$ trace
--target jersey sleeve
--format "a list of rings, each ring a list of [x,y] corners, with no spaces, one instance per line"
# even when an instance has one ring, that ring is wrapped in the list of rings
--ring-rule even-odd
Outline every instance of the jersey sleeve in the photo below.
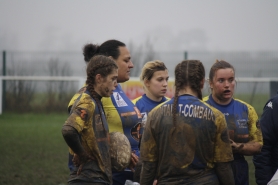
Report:
[[[71,99],[68,105],[68,112],[69,114],[74,103],[78,98],[80,95],[81,94],[84,92],[85,92],[86,88],[86,86],[83,86]]]
[[[232,149],[230,145],[229,137],[228,133],[228,129],[224,115],[219,111],[216,109],[212,107],[211,107],[214,113],[215,117],[215,124],[217,128],[216,136],[215,141],[214,158],[214,162],[228,162],[233,160],[233,156]]]
[[[259,124],[258,116],[255,110],[252,106],[247,104],[248,110],[248,126],[250,137],[250,141],[260,142],[258,143],[263,144],[262,134]]]
[[[90,96],[84,93],[81,96],[80,100],[79,100],[73,104],[72,110],[73,108],[72,112],[66,121],[65,124],[66,125],[72,126],[74,128],[80,133],[83,129],[86,129],[91,128],[91,122],[95,108],[95,105]]]

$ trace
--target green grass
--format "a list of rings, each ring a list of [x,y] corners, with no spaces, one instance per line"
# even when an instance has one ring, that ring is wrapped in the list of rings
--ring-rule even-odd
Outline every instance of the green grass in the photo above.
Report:
[[[63,124],[67,117],[67,114],[15,114],[5,113],[0,116],[0,124],[1,128],[0,135],[0,146],[1,150],[0,155],[1,162],[0,169],[0,185],[6,185],[58,185],[67,184],[67,180],[69,172],[67,166],[68,148],[62,137],[61,130]]]
[[[247,160],[249,167],[249,183],[250,185],[254,185],[256,184],[255,179],[255,170],[254,165],[252,161],[253,156],[245,156],[246,161]]]
[[[67,114],[19,114],[5,113],[0,116],[0,124],[1,128],[0,135],[0,157],[1,161],[0,170],[0,185],[66,185],[69,172],[67,167],[68,153],[68,148],[62,137],[61,130],[63,124],[67,117]],[[249,164],[249,174],[250,184],[256,184],[254,178],[254,167],[252,161],[252,157],[246,157]]]

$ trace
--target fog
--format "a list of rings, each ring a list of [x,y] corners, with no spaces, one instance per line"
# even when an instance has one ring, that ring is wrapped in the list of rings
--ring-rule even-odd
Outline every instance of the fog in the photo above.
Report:
[[[46,0],[42,1],[32,0],[0,0],[0,50],[17,51],[75,51],[79,52],[85,44],[91,42],[99,44],[109,39],[119,39],[127,44],[132,42],[138,45],[143,44],[147,39],[153,44],[155,51],[247,51],[278,51],[278,1],[274,0],[253,0],[237,1],[209,0],[205,1],[199,0],[163,0],[132,0],[134,1],[126,0],[81,0],[77,1],[71,0]]]

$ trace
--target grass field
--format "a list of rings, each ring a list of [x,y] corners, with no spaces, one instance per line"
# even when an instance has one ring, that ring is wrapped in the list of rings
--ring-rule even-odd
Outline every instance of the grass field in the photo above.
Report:
[[[66,114],[15,114],[5,113],[0,116],[0,123],[1,127],[0,136],[0,150],[1,148],[0,157],[1,161],[0,170],[0,184],[3,185],[66,185],[69,171],[67,167],[68,149],[61,135],[61,128],[68,115]],[[250,185],[255,184],[254,177],[254,167],[252,161],[252,157],[247,157],[249,168]]]
[[[0,185],[58,185],[67,184],[68,171],[67,166],[68,149],[61,135],[61,128],[67,116],[66,114],[62,115],[56,114],[9,114],[5,113],[5,114],[0,115],[0,123],[1,127],[0,136],[0,150],[1,148],[0,157],[1,161],[0,170]]]

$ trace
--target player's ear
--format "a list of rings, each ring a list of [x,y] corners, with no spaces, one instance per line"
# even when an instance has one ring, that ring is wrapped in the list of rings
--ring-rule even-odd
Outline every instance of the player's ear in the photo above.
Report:
[[[150,81],[148,79],[144,79],[144,83],[146,87],[149,87],[150,85]]]
[[[210,80],[208,80],[210,88],[211,89],[213,89],[213,82]]]
[[[95,82],[97,83],[101,83],[102,81],[102,76],[99,74],[98,73],[95,77]]]

